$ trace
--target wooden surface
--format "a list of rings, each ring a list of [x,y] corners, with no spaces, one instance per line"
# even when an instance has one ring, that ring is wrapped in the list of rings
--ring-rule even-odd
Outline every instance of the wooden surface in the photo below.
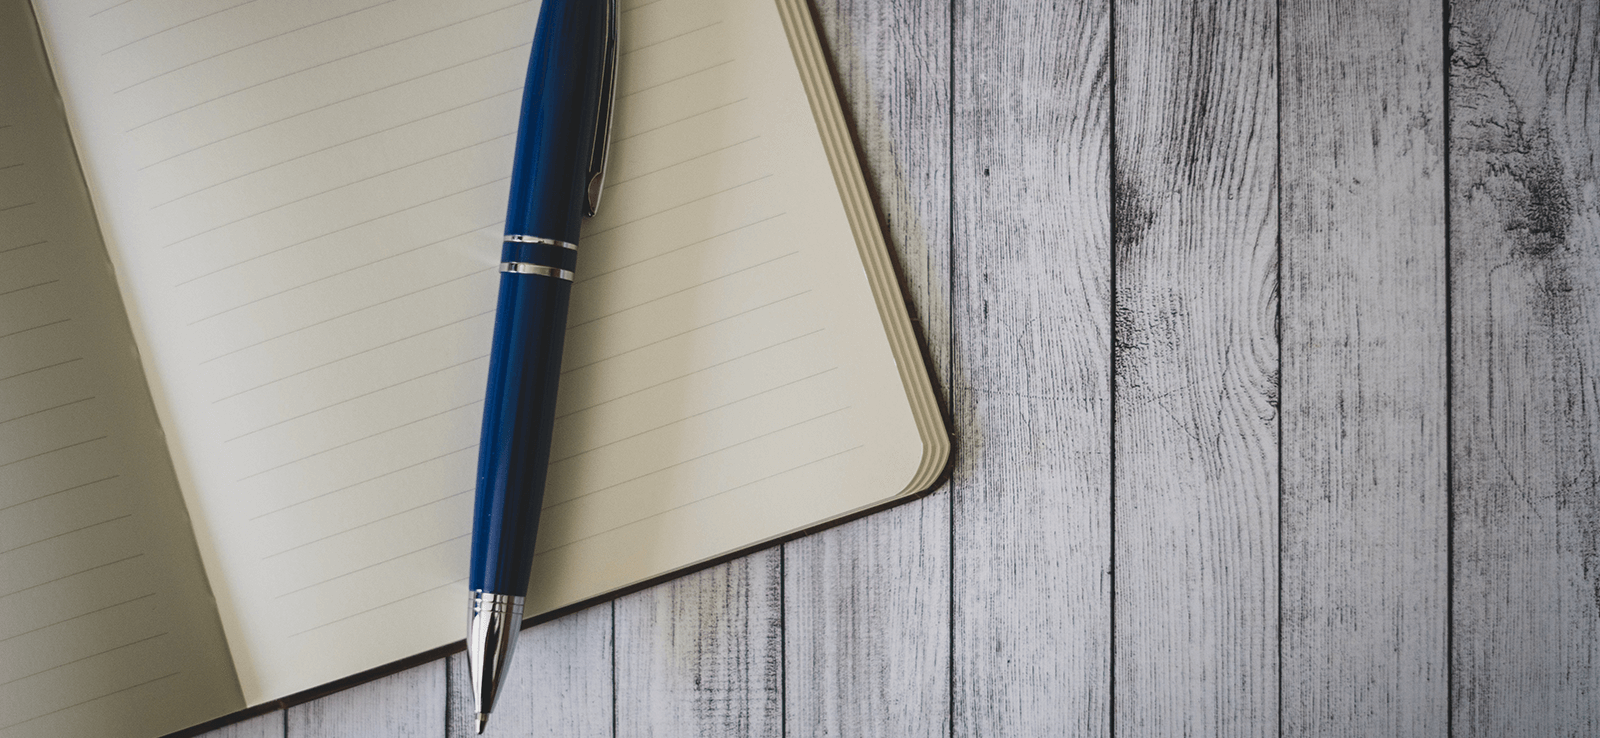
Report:
[[[924,499],[532,628],[489,733],[508,736],[1600,736],[1600,25],[1600,7],[1589,0],[1332,1],[1020,0],[818,0],[821,25],[957,439],[952,481]],[[468,736],[470,716],[459,656],[209,734],[217,737]]]

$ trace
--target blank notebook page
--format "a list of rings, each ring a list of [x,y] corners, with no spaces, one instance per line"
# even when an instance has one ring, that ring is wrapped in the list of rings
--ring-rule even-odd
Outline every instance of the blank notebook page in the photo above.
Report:
[[[219,606],[246,701],[259,703],[462,638],[466,621],[465,575],[474,474],[503,216],[520,91],[538,3],[500,0],[104,0],[39,4],[42,23]],[[776,7],[742,0],[630,0],[624,3],[617,112],[604,203],[582,235],[566,349],[555,447],[528,612],[567,605],[879,502],[904,490],[920,464],[923,447]]]

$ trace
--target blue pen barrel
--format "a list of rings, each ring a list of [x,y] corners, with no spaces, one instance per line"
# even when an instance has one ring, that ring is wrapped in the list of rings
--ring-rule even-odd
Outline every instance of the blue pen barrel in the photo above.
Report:
[[[484,412],[484,434],[479,456],[478,494],[475,514],[469,587],[475,590],[523,596],[527,588],[548,467],[571,281],[532,274],[502,273]]]
[[[520,597],[526,595],[549,459],[568,302],[580,229],[595,156],[605,93],[607,51],[615,47],[614,4],[601,0],[544,1],[531,48],[510,188],[500,284],[480,447],[469,588],[489,593]]]

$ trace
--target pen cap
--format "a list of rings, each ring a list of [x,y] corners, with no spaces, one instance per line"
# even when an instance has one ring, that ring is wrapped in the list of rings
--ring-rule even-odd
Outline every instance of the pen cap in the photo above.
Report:
[[[587,176],[596,139],[608,38],[608,3],[604,0],[544,0],[531,48],[512,174],[505,232],[577,243],[584,211]]]

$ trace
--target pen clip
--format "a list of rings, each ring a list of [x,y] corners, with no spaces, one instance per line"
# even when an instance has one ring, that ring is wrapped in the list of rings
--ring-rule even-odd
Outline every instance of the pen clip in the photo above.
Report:
[[[607,160],[615,97],[616,80],[619,55],[618,28],[619,23],[618,0],[607,0],[606,25],[606,47],[602,64],[600,89],[597,102],[598,106],[595,139],[588,169],[588,182],[586,191],[585,216],[594,217],[601,198],[605,169]]]

